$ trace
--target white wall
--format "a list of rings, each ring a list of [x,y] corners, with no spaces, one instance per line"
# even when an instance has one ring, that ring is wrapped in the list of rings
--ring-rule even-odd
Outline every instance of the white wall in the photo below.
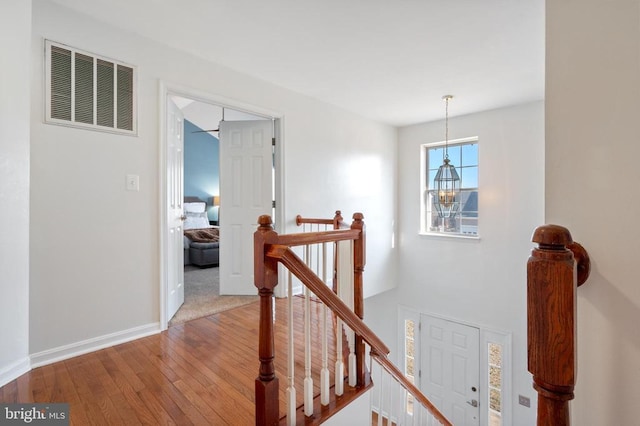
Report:
[[[341,208],[347,218],[355,211],[364,212],[369,232],[368,294],[388,289],[393,285],[393,252],[390,247],[394,202],[396,129],[363,119],[344,111],[130,34],[42,0],[35,0],[34,5],[32,64],[32,179],[31,264],[31,352],[38,353],[136,327],[153,327],[159,320],[159,192],[159,80],[284,114],[286,226],[293,229],[295,215],[332,217],[335,210]],[[42,38],[47,38],[138,66],[139,100],[139,137],[129,137],[43,124]],[[128,173],[140,175],[140,192],[125,192],[125,177]]]
[[[0,81],[0,164],[0,339],[0,387],[29,368],[28,350],[29,285],[29,121],[31,4],[31,0],[4,0],[1,7],[0,20],[0,50],[4,58],[11,58],[11,66],[3,66]]]
[[[571,405],[574,424],[587,426],[638,424],[637,404],[640,399],[640,334],[637,323],[640,318],[640,291],[638,275],[634,265],[640,252],[640,229],[638,222],[640,207],[639,184],[640,127],[640,0],[588,0],[577,2],[549,0],[547,6],[546,185],[546,221],[569,227],[575,241],[580,242],[589,251],[593,271],[587,283],[578,289],[578,366],[575,399]],[[610,207],[606,207],[607,200],[613,200]]]
[[[534,397],[530,375],[527,371],[526,318],[526,263],[532,247],[531,236],[534,229],[543,223],[544,201],[544,135],[543,102],[535,103],[449,119],[450,139],[479,136],[480,241],[420,236],[420,144],[444,140],[444,123],[440,121],[402,128],[399,133],[399,239],[398,288],[367,300],[365,315],[369,323],[395,351],[397,330],[397,303],[424,313],[430,313],[483,327],[513,333],[513,385],[512,389],[513,425],[534,425],[535,407],[527,408],[517,405],[517,394]]]
[[[371,390],[367,390],[341,410],[321,424],[328,426],[361,425],[365,425],[371,422],[371,402],[372,392]]]

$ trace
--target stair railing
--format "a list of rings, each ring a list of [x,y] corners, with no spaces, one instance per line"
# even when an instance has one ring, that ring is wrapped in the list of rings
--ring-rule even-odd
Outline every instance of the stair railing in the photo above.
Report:
[[[370,377],[366,366],[365,345],[370,347],[371,359],[376,361],[384,372],[400,384],[405,400],[409,394],[413,396],[413,400],[425,407],[426,417],[432,417],[434,424],[451,425],[428,400],[387,358],[389,351],[386,345],[362,322],[363,306],[362,275],[365,263],[365,229],[362,214],[356,213],[349,229],[337,229],[343,226],[341,217],[338,211],[333,220],[321,220],[334,229],[283,235],[279,235],[273,230],[270,216],[261,216],[258,221],[259,226],[254,235],[254,266],[255,284],[259,291],[260,301],[259,357],[260,361],[259,375],[256,381],[256,425],[271,425],[279,423],[279,381],[275,373],[274,360],[275,355],[272,298],[274,289],[278,282],[278,264],[284,265],[292,275],[304,285],[306,295],[305,308],[307,312],[310,292],[318,300],[322,302],[336,319],[336,339],[337,351],[335,394],[341,395],[343,382],[339,373],[342,356],[341,344],[343,340],[343,324],[350,350],[348,372],[349,385],[364,390],[370,383]],[[332,269],[333,286],[328,285],[325,272],[317,274],[318,269],[326,270],[326,265],[312,269],[313,263],[309,254],[309,246],[319,244],[324,247],[328,244],[335,244]],[[341,294],[341,259],[346,251],[351,256],[350,279],[353,283],[349,304],[335,294]],[[309,417],[313,415],[312,402],[308,404],[310,391],[306,384],[311,378],[309,372],[310,356],[305,348],[305,395],[304,414]],[[322,395],[327,385],[326,345],[323,341],[323,355],[321,379],[321,405],[328,405],[327,397]],[[291,389],[293,381],[293,360],[288,365],[289,385],[287,392],[289,403],[295,402],[295,389]],[[294,410],[290,408],[287,412],[287,424],[295,424]],[[298,216],[297,223],[318,223],[319,219],[305,219]],[[302,259],[294,252],[293,247],[303,247]],[[324,319],[320,322],[326,326],[326,315],[322,314]],[[329,258],[323,248],[323,259]],[[291,284],[289,284],[289,299],[291,300]],[[306,318],[304,328],[308,328]]]
[[[538,402],[537,425],[541,425],[570,426],[569,401],[575,397],[573,391],[576,383],[577,319],[577,288],[587,280],[590,270],[590,261],[586,250],[579,244],[574,242],[568,229],[555,225],[547,225],[536,228],[532,240],[539,245],[533,249],[527,265],[528,364],[528,369],[533,375],[533,386],[538,394]]]
[[[372,377],[377,378],[381,386],[378,387],[377,398],[371,400],[371,413],[376,412],[377,426],[390,425],[410,425],[433,426],[437,425],[452,426],[450,422],[416,386],[410,381],[406,377],[399,368],[388,359],[386,355],[382,356],[372,349],[370,353],[372,361],[376,363],[371,365]],[[374,424],[373,420],[369,423]]]

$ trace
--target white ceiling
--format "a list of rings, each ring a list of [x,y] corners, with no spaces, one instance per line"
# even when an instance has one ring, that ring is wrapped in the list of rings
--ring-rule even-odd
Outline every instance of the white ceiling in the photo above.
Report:
[[[544,0],[164,0],[53,0],[59,3],[115,25],[244,73],[341,107],[375,120],[398,126],[439,119],[444,115],[443,94],[455,95],[450,105],[451,116],[544,99]]]

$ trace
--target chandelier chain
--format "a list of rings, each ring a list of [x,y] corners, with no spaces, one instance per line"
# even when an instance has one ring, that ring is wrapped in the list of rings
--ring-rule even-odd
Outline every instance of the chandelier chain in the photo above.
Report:
[[[448,152],[448,141],[449,137],[448,118],[448,112],[449,100],[453,98],[453,95],[445,95],[441,97],[443,98],[441,99],[445,100],[445,144],[444,159],[442,160],[447,160],[449,159]]]
[[[449,160],[448,151],[448,142],[449,136],[448,138],[449,133],[448,124],[448,112],[449,96],[446,96],[445,99],[445,158]]]

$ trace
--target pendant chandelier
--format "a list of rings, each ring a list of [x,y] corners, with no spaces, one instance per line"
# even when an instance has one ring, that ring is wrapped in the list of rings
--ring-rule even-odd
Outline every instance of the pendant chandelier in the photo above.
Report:
[[[451,95],[446,95],[441,98],[445,101],[445,148],[443,158],[443,163],[439,168],[434,180],[434,189],[433,200],[434,206],[440,218],[449,218],[455,216],[459,208],[460,196],[460,178],[453,164],[450,164],[448,153],[448,107],[449,101],[454,97]]]

